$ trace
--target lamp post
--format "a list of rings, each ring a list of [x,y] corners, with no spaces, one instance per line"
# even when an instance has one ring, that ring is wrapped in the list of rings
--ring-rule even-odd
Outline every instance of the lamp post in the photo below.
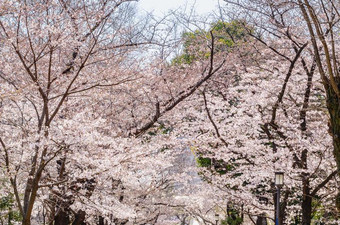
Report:
[[[216,213],[215,215],[215,219],[216,225],[218,225],[219,218],[219,214]]]
[[[282,172],[275,172],[275,185],[277,188],[277,199],[276,204],[277,202],[276,211],[276,216],[275,223],[276,225],[280,225],[279,219],[280,213],[280,190],[284,183],[284,173]]]

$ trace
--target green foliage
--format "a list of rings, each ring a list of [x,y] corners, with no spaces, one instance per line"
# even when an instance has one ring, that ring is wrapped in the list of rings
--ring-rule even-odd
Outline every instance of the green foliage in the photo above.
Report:
[[[154,131],[150,131],[149,130],[148,135],[152,136],[156,136],[157,134],[158,133]]]
[[[167,127],[164,125],[166,124],[160,123],[160,125],[154,129],[148,132],[147,134],[150,136],[156,136],[158,134],[168,134],[172,132],[173,128],[174,127]]]
[[[327,210],[327,207],[323,205],[321,201],[319,196],[314,196],[312,203],[312,224],[326,224],[320,221],[327,221],[327,224],[339,224],[335,222],[339,219],[337,214],[331,211]],[[302,224],[302,213],[300,210],[289,225],[298,225]],[[296,198],[291,201],[290,201],[288,205],[297,205],[301,204],[302,200],[302,196],[297,196]],[[331,222],[334,221],[334,223]]]
[[[222,225],[241,225],[243,221],[244,220],[240,217],[235,218],[229,217],[227,217],[226,220],[222,221]]]
[[[211,158],[205,158],[201,156],[200,156],[196,158],[197,166],[200,167],[211,167],[212,165],[213,164],[215,171],[221,175],[223,175],[227,173],[228,172],[232,171],[236,168],[236,164],[232,163],[226,163],[225,161],[221,160],[215,160],[213,163]]]
[[[230,22],[229,23],[221,21],[217,21],[217,22],[212,24],[213,30],[213,34],[217,36],[218,40],[222,43],[229,44],[229,47],[232,47],[238,40],[242,40],[246,41],[247,37],[249,33],[253,33],[253,29],[248,26],[244,21],[238,20],[234,20]]]
[[[200,167],[210,167],[211,165],[211,159],[209,158],[200,157],[196,158],[197,165]]]
[[[172,132],[173,131],[173,127],[167,127],[162,123],[161,123],[158,129],[159,129],[159,131],[163,134],[168,134]]]
[[[206,48],[207,42],[211,42],[212,39],[211,34],[212,33],[215,39],[215,51],[217,52],[230,51],[241,42],[247,41],[249,32],[254,32],[244,21],[238,20],[234,20],[230,22],[217,21],[211,24],[209,31],[197,30],[193,32],[186,32],[182,34],[183,44],[183,54],[180,55],[174,58],[171,63],[174,65],[192,64],[195,60],[206,59],[210,57],[210,50]]]
[[[11,195],[7,195],[9,196],[5,196],[0,199],[0,209],[3,210],[8,208],[12,206],[13,202],[13,197],[12,199]]]
[[[1,198],[0,199],[0,219],[1,221],[5,220],[9,223],[6,224],[10,225],[14,223],[11,222],[15,221],[17,222],[22,220],[22,218],[19,212],[20,211],[13,210],[14,204],[14,198],[13,194],[8,194],[8,195]]]
[[[314,200],[313,198],[312,204],[312,208],[314,209],[312,213],[312,219],[318,221],[323,218],[325,214],[325,210],[323,206],[319,200],[317,195]]]
[[[336,198],[336,205],[337,209],[340,209],[340,192],[338,192]]]
[[[193,55],[187,54],[183,54],[177,57],[172,60],[172,64],[178,65],[185,64],[190,64],[194,62],[195,58],[195,56]]]
[[[337,214],[331,211],[328,211],[326,206],[325,206],[321,203],[320,198],[319,196],[315,196],[315,199],[313,199],[312,204],[312,209],[314,209],[312,213],[312,220],[316,222],[323,221],[329,221],[327,222],[337,221],[339,217]],[[336,224],[338,223],[333,223]]]
[[[228,206],[227,215],[226,219],[221,222],[222,225],[241,225],[243,222],[243,218],[240,214],[239,210],[238,210],[232,206]]]

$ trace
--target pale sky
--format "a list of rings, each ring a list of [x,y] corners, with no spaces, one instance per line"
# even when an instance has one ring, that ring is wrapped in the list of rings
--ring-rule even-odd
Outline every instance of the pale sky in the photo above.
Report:
[[[187,10],[189,10],[193,4],[194,6],[195,4],[195,11],[199,14],[204,14],[212,12],[216,8],[218,4],[218,0],[140,0],[138,4],[138,8],[141,10],[144,10],[149,12],[153,11],[155,15],[160,15],[164,14],[170,10],[174,10],[180,8],[184,9],[186,4],[187,6]]]

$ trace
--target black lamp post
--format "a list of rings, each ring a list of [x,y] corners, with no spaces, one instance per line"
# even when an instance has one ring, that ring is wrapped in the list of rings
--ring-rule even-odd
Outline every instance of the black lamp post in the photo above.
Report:
[[[218,225],[219,218],[219,214],[216,213],[215,215],[215,219],[216,225]]]
[[[275,223],[276,225],[280,225],[279,219],[280,213],[280,190],[282,187],[284,183],[284,173],[282,172],[275,172],[275,185],[277,188],[277,199],[276,204],[277,202],[276,211],[276,216]]]

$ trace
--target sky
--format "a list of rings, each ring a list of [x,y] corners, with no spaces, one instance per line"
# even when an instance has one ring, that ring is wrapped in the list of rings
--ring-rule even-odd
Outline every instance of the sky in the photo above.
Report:
[[[174,10],[179,8],[184,9],[186,4],[187,5],[187,9],[190,9],[194,4],[195,8],[195,11],[199,14],[203,15],[211,12],[215,9],[218,4],[218,0],[140,0],[138,4],[138,8],[142,10],[149,12],[153,11],[154,14],[160,16],[164,14],[170,10]]]

